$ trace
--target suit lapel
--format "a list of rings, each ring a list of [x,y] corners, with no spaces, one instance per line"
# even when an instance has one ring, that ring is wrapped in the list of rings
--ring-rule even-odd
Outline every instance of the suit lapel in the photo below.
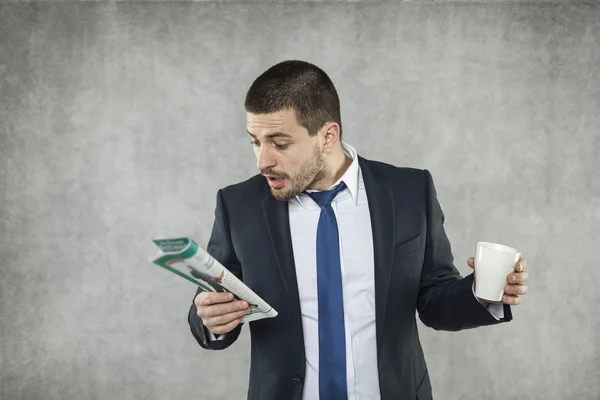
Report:
[[[280,274],[294,314],[293,317],[302,333],[301,314],[298,288],[295,265],[289,220],[289,211],[287,202],[276,200],[271,194],[263,200],[262,205],[268,228],[270,239],[275,253]]]
[[[386,315],[388,293],[393,256],[395,223],[393,194],[374,172],[366,160],[359,156],[359,163],[365,185],[370,213],[373,241],[375,276],[376,333],[377,344],[379,352]]]

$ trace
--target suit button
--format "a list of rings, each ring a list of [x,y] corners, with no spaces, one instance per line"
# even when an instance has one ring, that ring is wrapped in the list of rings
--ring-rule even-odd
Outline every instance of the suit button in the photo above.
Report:
[[[300,375],[296,374],[293,377],[293,383],[297,385],[303,384],[302,383],[302,377]]]

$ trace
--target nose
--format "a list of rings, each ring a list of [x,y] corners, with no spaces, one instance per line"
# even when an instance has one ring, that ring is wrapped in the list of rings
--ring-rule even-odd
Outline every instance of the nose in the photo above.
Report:
[[[276,160],[268,146],[261,146],[257,153],[257,168],[260,170],[264,170],[270,168],[276,167]]]

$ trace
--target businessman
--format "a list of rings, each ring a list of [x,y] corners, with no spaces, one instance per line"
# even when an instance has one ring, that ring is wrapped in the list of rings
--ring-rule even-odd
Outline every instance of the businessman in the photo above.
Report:
[[[511,321],[511,306],[516,306],[527,291],[526,260],[521,258],[508,278],[502,303],[490,304],[474,296],[474,273],[463,278],[454,266],[450,243],[444,229],[444,215],[437,198],[431,174],[426,170],[397,167],[361,157],[351,145],[343,141],[339,99],[335,87],[325,72],[315,65],[301,61],[284,61],[269,68],[252,83],[246,95],[247,134],[257,160],[258,175],[218,191],[213,229],[207,250],[280,313],[277,317],[250,322],[251,354],[248,400],[432,399],[430,379],[418,335],[416,313],[425,325],[437,330],[455,331]],[[202,348],[217,350],[227,348],[239,337],[241,319],[249,310],[246,301],[234,301],[229,293],[196,293],[187,318],[193,335]],[[474,268],[472,257],[466,263]]]

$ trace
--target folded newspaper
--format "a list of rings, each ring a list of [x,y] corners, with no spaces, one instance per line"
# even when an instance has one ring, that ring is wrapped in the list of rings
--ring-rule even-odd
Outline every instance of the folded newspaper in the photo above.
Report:
[[[233,274],[190,238],[186,237],[166,238],[153,239],[159,250],[154,256],[149,257],[149,261],[199,286],[203,292],[231,292],[236,300],[244,300],[248,302],[251,311],[242,318],[242,322],[248,322],[277,316],[278,312],[268,304]]]

